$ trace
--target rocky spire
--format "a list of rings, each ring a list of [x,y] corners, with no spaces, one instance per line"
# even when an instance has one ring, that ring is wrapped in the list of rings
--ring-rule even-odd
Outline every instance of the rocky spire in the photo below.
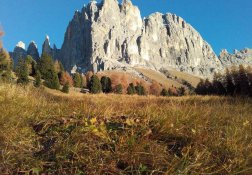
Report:
[[[21,48],[24,50],[25,50],[25,43],[23,41],[19,41],[16,45],[16,47]]]
[[[31,41],[28,47],[27,51],[27,55],[30,55],[34,60],[38,60],[39,58],[39,54],[37,46],[35,42],[33,41]]]
[[[42,54],[45,54],[52,55],[52,50],[50,46],[50,42],[49,37],[47,34],[46,37],[42,47]]]
[[[14,66],[16,66],[17,63],[19,58],[24,59],[27,57],[27,53],[25,49],[25,43],[21,41],[19,41],[14,49],[13,54],[12,52],[12,57],[14,62]]]

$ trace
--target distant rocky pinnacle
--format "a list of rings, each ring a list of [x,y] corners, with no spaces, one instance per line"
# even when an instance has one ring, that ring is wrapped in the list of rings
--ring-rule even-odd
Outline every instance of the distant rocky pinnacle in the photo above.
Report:
[[[226,49],[222,50],[219,56],[219,58],[222,63],[225,67],[228,67],[234,65],[238,65],[242,64],[243,65],[247,65],[252,64],[252,49],[249,49],[247,48],[240,51],[236,50],[235,49],[233,54],[228,53]]]
[[[76,11],[66,30],[63,44],[61,49],[57,49],[55,45],[51,48],[48,35],[43,44],[42,52],[50,55],[55,59],[59,59],[68,71],[74,69],[81,72],[85,72],[89,70],[96,72],[98,71],[119,69],[124,70],[131,70],[135,67],[142,67],[155,70],[168,70],[172,68],[203,77],[211,76],[213,72],[223,70],[223,68],[232,64],[248,63],[252,63],[251,54],[251,50],[247,49],[231,54],[224,51],[217,57],[212,48],[191,25],[185,22],[181,17],[168,13],[167,14],[155,13],[143,19],[141,17],[139,9],[129,0],[123,0],[121,5],[117,0],[104,0],[100,3],[92,1],[80,11]],[[34,55],[35,59],[38,59],[37,49],[32,41],[26,52],[23,44],[19,43],[16,47],[13,54],[14,60],[19,56],[27,54]]]

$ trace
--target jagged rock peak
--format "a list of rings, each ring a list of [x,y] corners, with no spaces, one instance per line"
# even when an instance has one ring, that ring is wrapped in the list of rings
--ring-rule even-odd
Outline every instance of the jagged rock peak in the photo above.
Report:
[[[27,54],[26,50],[25,49],[25,43],[21,41],[19,41],[15,47],[13,52],[12,52],[11,56],[14,62],[14,66],[16,66],[18,61],[18,59],[22,58],[20,59],[22,59],[26,58]]]
[[[229,53],[228,52],[226,49],[223,49],[220,53],[219,58],[222,63],[222,64],[224,67],[228,67],[235,64],[236,65],[241,65],[239,64],[247,65],[251,65],[252,63],[252,49],[246,48],[239,51],[235,49],[233,54]]]
[[[28,47],[27,51],[27,55],[33,56],[31,57],[35,60],[38,60],[39,58],[39,54],[37,46],[35,42],[33,41],[31,41]]]
[[[50,38],[47,34],[45,39],[49,41],[50,39]]]
[[[34,47],[38,48],[38,47],[35,41],[32,40],[29,45],[33,45]]]
[[[16,47],[17,47],[21,48],[25,50],[25,43],[23,41],[19,41],[16,45]]]
[[[42,47],[42,54],[46,53],[47,54],[51,55],[51,54],[50,39],[48,35],[46,35],[45,40]]]

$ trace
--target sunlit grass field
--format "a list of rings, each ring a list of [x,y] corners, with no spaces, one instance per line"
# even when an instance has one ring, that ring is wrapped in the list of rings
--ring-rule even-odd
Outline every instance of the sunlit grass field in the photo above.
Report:
[[[200,175],[209,174],[237,174],[252,175],[252,100],[245,98],[213,97],[208,96],[168,97],[114,95],[110,94],[90,95],[71,93],[69,95],[42,88],[36,89],[30,86],[24,87],[0,83],[0,174],[53,174],[68,175],[133,174],[161,174],[182,174]]]

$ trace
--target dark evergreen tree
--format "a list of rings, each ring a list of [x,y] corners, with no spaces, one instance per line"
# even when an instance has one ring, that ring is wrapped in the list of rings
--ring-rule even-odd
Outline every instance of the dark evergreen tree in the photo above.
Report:
[[[127,94],[132,95],[136,93],[136,91],[135,87],[133,83],[130,83],[127,89]]]
[[[239,84],[239,73],[236,66],[232,66],[231,69],[231,75],[234,82],[235,87],[233,95],[239,95],[241,90]]]
[[[119,84],[115,86],[115,93],[118,94],[122,94],[123,93],[123,89],[122,84]]]
[[[25,60],[26,59],[19,58],[18,62],[17,69],[16,73],[18,78],[17,81],[18,84],[28,84],[29,82],[28,74],[29,76],[28,66]]]
[[[186,91],[186,89],[182,86],[178,88],[178,95],[180,96],[184,96]]]
[[[62,92],[67,93],[69,93],[69,82],[68,82],[66,83],[65,83],[62,89]]]
[[[81,88],[83,87],[82,83],[83,83],[81,75],[78,73],[76,73],[73,75],[74,87]]]
[[[141,84],[137,84],[137,86],[135,88],[137,94],[140,95],[146,95],[146,92],[144,88]]]
[[[218,95],[226,95],[226,90],[223,83],[223,76],[219,73],[214,73],[213,81],[212,86],[213,84],[213,94]]]
[[[161,93],[159,94],[162,96],[168,96],[169,95],[167,90],[166,89],[162,89]]]
[[[36,87],[40,87],[41,85],[41,75],[39,71],[36,71],[35,79],[34,86]]]
[[[52,56],[46,55],[48,54],[43,54],[41,58],[38,62],[37,66],[38,70],[41,74],[41,76],[45,81],[45,85],[50,88],[53,89],[59,89],[60,86],[59,81],[58,75],[56,71],[55,72],[54,63],[51,57]]]
[[[205,81],[202,79],[201,79],[197,86],[195,90],[196,94],[202,95],[206,95],[207,93],[207,89],[205,85]]]
[[[211,95],[214,93],[214,89],[212,83],[208,80],[210,79],[206,79],[205,81],[205,85],[204,85],[206,89],[206,94]]]
[[[252,69],[249,65],[246,70],[249,82],[249,87],[250,85],[249,90],[250,91],[249,94],[251,98],[252,96]]]
[[[108,93],[112,91],[111,79],[109,77],[103,76],[101,79],[102,90],[104,93]]]
[[[249,83],[249,79],[248,79],[246,71],[243,65],[240,65],[239,67],[238,82],[239,82],[238,84],[240,92],[238,93],[241,95],[249,95],[249,88],[250,90]]]
[[[47,75],[51,74],[50,77],[52,77],[45,80],[45,85],[49,88],[58,90],[60,87],[60,85],[57,73],[52,71]]]
[[[228,95],[233,96],[235,91],[235,84],[233,82],[233,78],[231,74],[230,73],[229,69],[226,69],[225,82],[225,86],[227,94]]]
[[[35,60],[29,55],[25,58],[26,63],[28,67],[28,72],[30,76],[34,76],[36,73],[36,64],[37,64]]]
[[[41,74],[43,80],[44,78],[45,80],[49,78],[51,78],[49,74],[50,71],[53,70],[54,70],[54,64],[52,59],[49,55],[45,54],[42,54],[41,58],[42,59],[38,60],[37,68]]]
[[[93,75],[90,80],[89,84],[89,88],[90,92],[96,94],[101,92],[102,90],[102,86],[99,79],[97,75]]]

